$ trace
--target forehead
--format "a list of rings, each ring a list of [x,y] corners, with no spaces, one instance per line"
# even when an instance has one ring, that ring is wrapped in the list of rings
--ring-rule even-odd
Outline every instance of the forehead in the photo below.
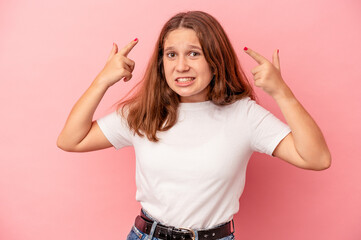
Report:
[[[191,45],[197,46],[201,47],[199,40],[195,31],[191,29],[185,28],[179,28],[177,29],[172,31],[168,33],[165,39],[164,46],[164,48],[168,48],[171,47],[175,48],[180,47],[185,47]]]

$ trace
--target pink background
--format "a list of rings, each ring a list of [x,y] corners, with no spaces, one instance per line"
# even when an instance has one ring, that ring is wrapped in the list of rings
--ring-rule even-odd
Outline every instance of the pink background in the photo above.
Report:
[[[278,159],[259,154],[253,156],[248,167],[245,191],[240,200],[240,212],[235,216],[236,240],[290,239],[351,240],[361,239],[361,164],[359,136],[361,132],[360,62],[361,50],[361,4],[360,0],[329,1],[282,0],[226,1],[116,1],[112,0],[100,1],[60,1],[0,1],[0,102],[1,106],[0,147],[0,240],[72,240],[125,239],[141,206],[135,200],[135,166],[133,148],[118,150],[110,149],[89,153],[66,153],[56,147],[56,140],[73,105],[104,65],[113,43],[123,46],[137,36],[140,40],[129,56],[137,62],[132,82],[117,84],[107,93],[95,114],[96,119],[111,111],[111,106],[140,79],[161,27],[169,17],[182,10],[203,10],[215,16],[226,29],[247,74],[257,64],[241,51],[244,46],[252,48],[270,59],[274,50],[279,48],[283,76],[298,98],[318,123],[324,133],[333,157],[332,168],[322,172],[306,171],[292,166]],[[261,104],[282,118],[273,100],[257,89]]]

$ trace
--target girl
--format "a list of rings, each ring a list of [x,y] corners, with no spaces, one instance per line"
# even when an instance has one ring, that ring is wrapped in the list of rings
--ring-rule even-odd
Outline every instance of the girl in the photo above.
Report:
[[[272,155],[303,169],[322,170],[330,166],[331,159],[329,151],[319,127],[301,105],[283,80],[280,71],[278,51],[274,51],[272,63],[254,51],[245,47],[244,51],[260,64],[252,70],[255,85],[261,88],[274,98],[287,121],[287,125],[282,122],[255,102],[253,90],[241,68],[234,50],[225,32],[215,18],[199,10],[177,14],[166,23],[161,31],[141,85],[137,92],[129,99],[120,103],[116,111],[93,122],[93,115],[100,101],[109,87],[122,79],[126,82],[131,79],[135,64],[127,55],[138,42],[137,38],[120,50],[114,45],[106,64],[87,90],[74,106],[58,139],[57,146],[66,151],[82,152],[103,149],[113,146],[117,149],[130,145],[134,146],[136,154],[136,200],[141,203],[142,209],[129,234],[128,239],[156,238],[161,239],[234,239],[231,225],[234,214],[238,212],[239,199],[244,188],[246,167],[252,152],[256,151]]]

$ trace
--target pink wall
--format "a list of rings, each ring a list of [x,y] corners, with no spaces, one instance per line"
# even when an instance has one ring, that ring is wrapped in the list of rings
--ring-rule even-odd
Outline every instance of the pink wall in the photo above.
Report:
[[[96,114],[97,118],[109,112],[111,105],[123,95],[141,76],[162,25],[171,15],[183,10],[202,10],[211,13],[221,22],[228,33],[249,76],[255,62],[243,53],[243,47],[247,46],[270,58],[274,49],[279,48],[283,76],[298,97],[322,128],[332,153],[333,163],[331,168],[322,172],[305,171],[264,155],[254,154],[248,168],[246,189],[240,200],[240,212],[235,216],[236,238],[240,240],[288,239],[351,240],[361,239],[361,164],[359,136],[361,132],[360,62],[361,50],[361,4],[359,0],[331,1],[278,0],[232,1],[111,1],[61,1],[0,1],[0,102],[1,106],[0,171],[0,240],[72,240],[125,239],[141,206],[135,200],[134,153],[131,148],[116,151],[112,149],[89,153],[67,153],[57,149],[55,142],[71,108],[104,65],[114,40],[120,47],[136,37],[141,40],[129,56],[137,62],[134,77],[130,83],[117,85],[107,93]],[[279,112],[274,102],[266,95],[258,91],[261,104],[279,116]]]

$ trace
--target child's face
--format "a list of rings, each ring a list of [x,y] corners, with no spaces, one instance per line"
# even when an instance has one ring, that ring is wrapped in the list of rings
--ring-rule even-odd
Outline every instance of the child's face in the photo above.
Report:
[[[199,102],[207,100],[208,86],[213,76],[209,65],[205,58],[198,37],[193,29],[180,28],[170,32],[165,40],[163,62],[166,81],[170,88],[180,96],[181,102]]]

